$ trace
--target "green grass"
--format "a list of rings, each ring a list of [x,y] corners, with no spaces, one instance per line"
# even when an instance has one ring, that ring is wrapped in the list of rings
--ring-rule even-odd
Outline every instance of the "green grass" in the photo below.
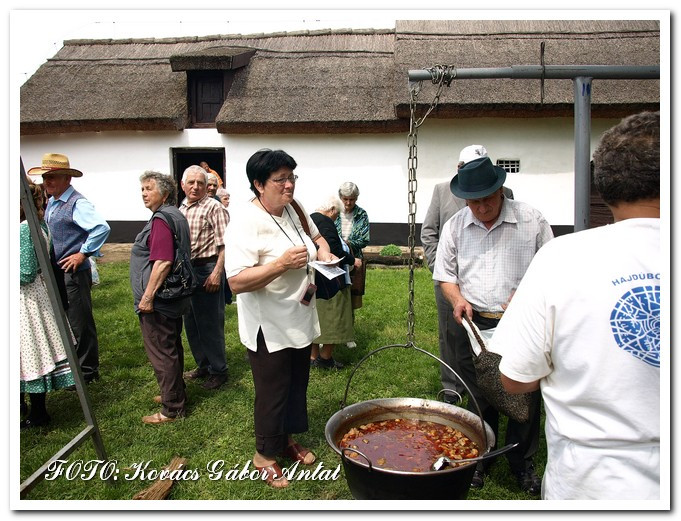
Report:
[[[127,263],[106,263],[99,266],[102,283],[93,289],[94,308],[100,342],[100,380],[87,387],[109,459],[116,460],[120,478],[112,485],[99,479],[85,480],[60,478],[39,483],[26,498],[36,500],[130,499],[154,480],[125,480],[124,474],[132,475],[136,466],[150,461],[149,470],[159,470],[177,455],[188,459],[187,468],[199,470],[200,479],[175,483],[170,498],[177,500],[254,500],[353,499],[342,475],[335,481],[297,481],[284,490],[274,491],[260,482],[208,478],[207,463],[224,459],[225,471],[244,465],[253,456],[253,381],[244,348],[238,340],[236,305],[226,307],[225,332],[230,379],[228,384],[218,392],[205,391],[196,383],[188,382],[188,418],[174,423],[158,426],[143,425],[140,418],[159,409],[151,400],[158,392],[158,386],[144,351],[137,319],[133,311]],[[308,392],[310,431],[297,437],[302,444],[312,448],[326,468],[335,468],[341,461],[324,440],[324,429],[328,418],[339,409],[353,364],[357,364],[368,352],[385,345],[407,343],[408,270],[404,268],[377,268],[367,270],[367,291],[362,308],[356,311],[356,339],[358,347],[354,349],[338,348],[333,356],[346,364],[346,369],[336,372],[312,370]],[[440,388],[438,362],[412,349],[393,348],[380,351],[366,360],[353,376],[347,398],[347,405],[374,398],[407,397],[435,399]],[[21,433],[21,480],[25,479],[84,428],[85,424],[76,393],[60,391],[48,394],[47,406],[53,422],[47,427]],[[438,356],[437,319],[431,278],[428,269],[418,268],[415,273],[415,345]],[[469,499],[527,500],[532,498],[519,490],[505,460],[498,458],[482,490],[470,490]],[[69,461],[97,459],[93,443],[89,440],[69,457]],[[546,455],[544,436],[536,462],[538,474],[543,471]],[[185,369],[193,369],[194,362],[185,337]]]

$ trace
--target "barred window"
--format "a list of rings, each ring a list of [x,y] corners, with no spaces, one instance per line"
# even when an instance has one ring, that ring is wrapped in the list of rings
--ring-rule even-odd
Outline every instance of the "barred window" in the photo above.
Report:
[[[507,173],[516,173],[520,172],[520,160],[498,159],[496,165],[501,167],[505,169]]]

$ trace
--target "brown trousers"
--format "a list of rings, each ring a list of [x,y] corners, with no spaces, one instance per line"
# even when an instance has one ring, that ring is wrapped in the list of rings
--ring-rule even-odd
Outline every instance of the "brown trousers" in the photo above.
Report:
[[[169,318],[159,312],[155,311],[151,313],[139,313],[139,319],[146,353],[155,373],[161,394],[162,404],[162,414],[169,417],[183,416],[185,412],[186,392],[183,378],[184,360],[184,353],[181,336],[182,328],[182,317],[176,318]]]

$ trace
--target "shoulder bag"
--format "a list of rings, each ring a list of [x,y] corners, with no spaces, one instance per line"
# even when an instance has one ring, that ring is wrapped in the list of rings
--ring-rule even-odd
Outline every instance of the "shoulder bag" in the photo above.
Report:
[[[506,391],[503,386],[499,369],[499,365],[502,357],[497,353],[487,350],[484,342],[480,336],[477,328],[464,313],[463,318],[469,326],[481,348],[479,356],[471,349],[477,380],[478,387],[483,395],[494,408],[521,424],[529,422],[532,397],[531,393],[511,394]]]
[[[191,258],[189,253],[179,248],[180,243],[172,217],[159,209],[157,212],[163,215],[173,235],[174,241],[174,261],[170,272],[157,291],[156,297],[165,300],[172,300],[191,296],[194,292],[198,284],[198,280],[191,263]]]

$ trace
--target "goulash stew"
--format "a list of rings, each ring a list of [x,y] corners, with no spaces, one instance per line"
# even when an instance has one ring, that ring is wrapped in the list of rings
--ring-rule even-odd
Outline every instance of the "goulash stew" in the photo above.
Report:
[[[419,472],[430,471],[433,463],[441,456],[445,456],[454,462],[460,459],[463,464],[465,460],[479,456],[478,446],[458,430],[450,426],[428,421],[398,418],[382,421],[372,422],[349,430],[343,437],[339,444],[340,448],[356,449],[368,457],[373,465],[380,468],[400,471]],[[346,456],[361,461],[365,460],[358,453],[346,450]]]

